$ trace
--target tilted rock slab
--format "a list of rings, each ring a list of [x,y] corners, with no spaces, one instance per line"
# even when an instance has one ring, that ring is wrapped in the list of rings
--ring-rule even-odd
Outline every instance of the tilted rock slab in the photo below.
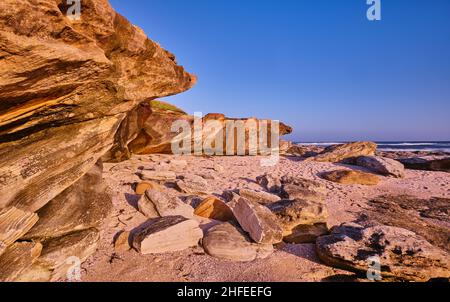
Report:
[[[189,205],[182,202],[179,198],[172,194],[167,191],[147,190],[138,202],[138,207],[140,212],[149,218],[153,218],[171,216],[182,216],[186,218],[192,218],[194,215],[194,208]]]
[[[247,189],[240,189],[239,191],[239,195],[248,200],[254,201],[261,204],[268,204],[282,200],[279,196],[262,191],[258,191]]]
[[[203,177],[193,174],[188,174],[184,176],[183,175],[183,179],[176,182],[177,188],[182,192],[187,194],[200,195],[205,195],[209,194],[208,183]]]
[[[359,171],[349,170],[336,170],[332,171],[323,173],[322,177],[327,180],[337,183],[348,185],[366,185],[371,186],[378,185],[381,179],[376,175]]]
[[[232,208],[235,216],[241,226],[250,236],[255,242],[266,244],[275,244],[281,242],[283,238],[283,231],[279,225],[278,226],[277,218],[267,207],[263,206],[256,202],[248,200],[244,198],[239,198]]]
[[[142,171],[141,174],[141,179],[143,180],[162,181],[172,181],[176,180],[176,173],[172,171]]]
[[[317,237],[328,233],[327,223],[328,213],[326,206],[324,204],[305,200],[284,200],[267,206],[275,214],[278,219],[279,223],[283,230],[284,241],[291,243],[303,243],[314,242]]]
[[[38,243],[28,242],[17,242],[12,245],[6,249],[2,255],[0,255],[0,282],[14,282],[21,281],[20,279],[23,274],[32,267],[36,260],[40,256],[42,249],[42,244]]]
[[[364,167],[376,173],[381,174],[387,176],[392,176],[398,178],[403,178],[405,175],[405,169],[403,164],[398,161],[392,159],[376,156],[364,156],[356,158],[356,164],[359,166]]]
[[[202,241],[203,247],[208,254],[216,258],[239,262],[249,262],[258,259],[265,259],[273,253],[273,245],[269,244],[257,244],[251,241],[251,239],[238,227],[230,223],[223,223],[209,229]]]
[[[35,225],[39,218],[37,214],[33,213],[26,212],[18,209],[14,207],[10,207],[0,211],[0,255],[5,251],[7,247],[11,245],[16,241],[21,238]]]
[[[377,148],[377,144],[370,142],[353,142],[355,143],[344,144],[327,147],[323,152],[316,156],[307,159],[307,161],[327,162],[336,163],[341,161],[358,157],[363,156],[374,156]]]
[[[365,272],[369,269],[370,257],[379,257],[381,268],[381,275],[385,277],[392,277],[412,281],[428,281],[435,278],[450,278],[450,258],[448,253],[432,245],[423,238],[410,231],[400,228],[385,226],[377,226],[365,228],[354,224],[345,224],[333,229],[331,235],[321,237],[316,241],[317,252],[321,260],[331,266],[354,271]]]
[[[211,219],[225,222],[235,220],[234,215],[230,207],[226,203],[219,199],[215,197],[211,196],[204,199],[195,209],[194,214],[198,216]]]
[[[203,232],[199,227],[199,222],[187,219],[181,216],[170,216],[151,220],[143,226],[133,235],[133,247],[142,254],[158,254],[185,250],[185,249],[196,246],[198,245],[199,241],[203,236]]]

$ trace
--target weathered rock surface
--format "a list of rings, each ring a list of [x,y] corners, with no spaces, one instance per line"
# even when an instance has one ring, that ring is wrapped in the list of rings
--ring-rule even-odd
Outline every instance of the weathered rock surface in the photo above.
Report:
[[[445,250],[450,253],[450,237],[447,235],[450,234],[450,199],[442,198],[436,198],[422,199],[412,196],[394,195],[385,195],[369,200],[368,205],[361,213],[358,223],[366,225],[374,222],[378,224],[393,226],[406,229],[415,233],[425,238],[428,242]]]
[[[256,202],[247,200],[244,198],[239,198],[233,207],[233,211],[234,215],[241,226],[250,236],[255,242],[266,244],[275,244],[281,242],[283,238],[283,231],[278,224],[277,218],[267,207],[263,206]]]
[[[423,157],[399,158],[397,160],[403,164],[407,169],[418,170],[437,171],[450,172],[450,156],[421,156]]]
[[[179,251],[184,250],[190,247],[197,246],[199,241],[203,236],[203,231],[199,228],[199,224],[197,221],[187,219],[181,216],[170,216],[151,220],[140,228],[133,236],[133,247],[138,250],[141,254],[156,254]]]
[[[279,195],[285,199],[292,200],[296,199],[307,200],[317,202],[324,202],[325,198],[325,195],[319,192],[311,190],[306,189],[302,187],[301,186],[288,184],[289,185],[283,185],[282,191]]]
[[[387,226],[377,226],[365,228],[354,224],[347,224],[333,229],[331,235],[320,237],[317,241],[317,252],[322,261],[329,265],[355,271],[366,272],[369,268],[371,257],[379,257],[381,265],[381,275],[385,277],[392,277],[405,280],[416,281],[426,281],[437,278],[450,278],[450,260],[448,253],[432,245],[423,238],[405,229]]]
[[[273,251],[273,245],[269,244],[257,244],[251,241],[251,239],[238,227],[230,223],[223,223],[209,229],[202,241],[203,247],[208,254],[214,257],[221,259],[239,262],[249,262],[254,260],[267,258]]]
[[[140,212],[149,218],[165,217],[170,216],[181,216],[187,218],[192,218],[194,214],[194,209],[189,205],[182,202],[179,198],[172,194],[167,191],[162,192],[157,190],[147,190],[138,202],[138,207]]]
[[[176,173],[172,171],[151,171],[145,170],[141,172],[141,178],[142,180],[159,181],[172,181],[176,180]]]
[[[327,148],[321,153],[315,156],[307,159],[321,162],[330,162],[334,163],[362,156],[374,156],[377,148],[376,144],[372,142],[353,142],[355,143],[344,144],[331,146]]]
[[[74,265],[78,265],[82,263],[96,251],[98,241],[100,237],[99,233],[95,228],[74,233],[61,237],[53,239],[47,239],[42,242],[43,247],[40,256],[36,260],[31,267],[22,273],[18,281],[40,281],[42,282],[64,280],[72,276],[78,279],[78,272],[70,270]]]
[[[0,211],[0,256],[6,249],[6,248],[25,235],[36,223],[39,219],[37,214],[33,213],[26,212],[18,209],[14,207],[10,207]]]
[[[326,172],[321,175],[326,180],[342,184],[349,185],[366,185],[371,186],[378,185],[380,181],[379,177],[373,174],[352,170],[334,170],[336,171]]]
[[[264,205],[279,201],[281,199],[279,196],[275,195],[262,191],[258,191],[247,189],[240,189],[239,191],[239,195],[248,200],[250,200]]]
[[[327,223],[328,213],[325,204],[304,200],[285,200],[268,205],[268,208],[275,214],[278,219],[279,224],[283,230],[284,241],[292,243],[303,243],[314,242],[317,237],[328,233]]]
[[[183,179],[178,180],[176,183],[177,187],[181,192],[189,194],[198,195],[202,195],[209,194],[208,183],[203,177],[193,174],[188,174],[183,176]]]
[[[234,220],[234,216],[232,211],[226,203],[219,199],[215,197],[206,197],[195,209],[194,214],[198,216],[211,219],[225,222]]]
[[[178,65],[172,55],[147,38],[142,30],[131,24],[112,9],[107,0],[83,0],[81,21],[73,21],[66,16],[67,5],[59,5],[61,1],[43,0],[36,4],[25,1],[5,0],[0,2],[0,64],[2,68],[0,74],[0,194],[0,208],[12,206],[32,212],[36,211],[73,184],[95,165],[98,160],[113,146],[116,132],[127,113],[143,101],[182,92],[190,88],[196,81]]]
[[[296,177],[288,175],[281,177],[281,183],[284,185],[294,185],[302,188],[303,189],[320,193],[324,194],[328,191],[327,190],[325,185],[317,181],[300,177]]]
[[[102,178],[102,165],[99,163],[86,174],[78,181],[59,195],[37,212],[40,218],[36,225],[22,238],[27,239],[50,238],[60,237],[73,232],[99,227],[112,210],[112,206],[111,197],[107,194],[105,185]]]
[[[131,233],[127,231],[121,231],[116,237],[114,241],[114,248],[116,252],[125,252],[130,250],[131,248],[130,241]]]
[[[135,191],[137,195],[144,195],[147,190],[152,190],[163,191],[164,189],[162,186],[154,182],[148,181],[146,182],[141,182],[136,185],[136,187]]]
[[[359,166],[364,167],[376,173],[388,176],[392,176],[398,178],[402,178],[405,176],[404,165],[397,161],[392,159],[375,156],[364,156],[356,158],[356,164]]]
[[[8,248],[6,250],[0,257],[0,282],[13,282],[20,281],[21,276],[29,269],[32,267],[36,260],[40,255],[42,250],[42,246],[40,243],[26,242],[16,242]]]
[[[281,182],[279,178],[271,174],[267,173],[267,174],[260,176],[256,178],[256,182],[269,192],[276,194],[279,194],[282,186]]]

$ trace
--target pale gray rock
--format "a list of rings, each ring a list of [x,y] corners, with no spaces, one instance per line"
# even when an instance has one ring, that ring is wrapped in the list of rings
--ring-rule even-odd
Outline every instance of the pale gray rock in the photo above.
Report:
[[[382,175],[391,176],[398,178],[403,178],[405,175],[405,170],[403,164],[395,160],[387,158],[376,156],[361,156],[356,159],[356,164],[359,166],[364,167],[374,172]]]
[[[248,200],[254,201],[264,205],[264,204],[268,204],[282,200],[279,196],[262,191],[259,191],[247,189],[240,189],[239,191],[239,195],[244,198]]]

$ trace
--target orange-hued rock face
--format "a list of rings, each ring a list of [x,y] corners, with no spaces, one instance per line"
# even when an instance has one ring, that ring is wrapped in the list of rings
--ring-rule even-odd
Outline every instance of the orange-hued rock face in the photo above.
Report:
[[[196,79],[176,63],[174,56],[146,37],[145,33],[115,12],[106,0],[82,0],[81,20],[73,21],[66,16],[67,7],[64,0],[47,0],[33,1],[1,0],[0,5],[0,197],[0,209],[12,205],[23,210],[37,211],[84,175],[113,145],[117,130],[128,113],[144,101],[179,93],[191,88]]]

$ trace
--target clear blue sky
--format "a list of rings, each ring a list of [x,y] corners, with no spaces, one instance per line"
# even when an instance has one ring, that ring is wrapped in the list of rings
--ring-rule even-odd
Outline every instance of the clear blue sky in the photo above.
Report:
[[[199,78],[198,83],[191,91],[166,99],[191,113],[198,111],[205,113],[219,112],[231,117],[249,117],[279,119],[294,127],[295,133],[289,138],[297,141],[398,140],[450,140],[450,0],[382,0],[382,21],[370,22],[366,19],[367,0],[111,0],[113,7],[135,24],[144,29],[148,36],[176,55],[179,63]]]

